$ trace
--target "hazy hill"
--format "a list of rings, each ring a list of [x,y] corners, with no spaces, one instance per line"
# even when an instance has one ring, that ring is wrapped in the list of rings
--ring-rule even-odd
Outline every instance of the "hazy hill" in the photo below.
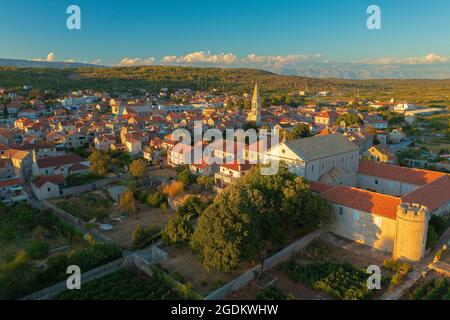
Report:
[[[29,68],[55,68],[59,69],[64,68],[72,68],[91,67],[95,66],[91,64],[82,63],[60,62],[54,61],[56,62],[42,61],[27,60],[13,59],[8,59],[0,58],[0,66],[6,67]]]

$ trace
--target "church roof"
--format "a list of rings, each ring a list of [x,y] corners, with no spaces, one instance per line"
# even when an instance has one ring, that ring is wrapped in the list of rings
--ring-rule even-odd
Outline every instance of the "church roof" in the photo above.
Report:
[[[313,160],[332,156],[359,150],[358,146],[347,140],[347,138],[340,134],[329,134],[331,135],[317,136],[287,141],[285,143],[290,147],[304,160]]]

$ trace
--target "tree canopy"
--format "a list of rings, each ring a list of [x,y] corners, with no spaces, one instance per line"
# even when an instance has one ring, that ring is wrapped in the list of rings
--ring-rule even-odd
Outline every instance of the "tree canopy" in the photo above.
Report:
[[[137,159],[132,162],[129,169],[131,175],[136,178],[141,178],[145,175],[146,171],[146,164],[144,160],[142,159]]]
[[[297,228],[313,229],[324,226],[331,221],[333,216],[331,208],[327,202],[311,192],[309,186],[303,178],[295,176],[285,168],[281,168],[276,175],[266,176],[260,174],[260,168],[255,167],[249,173],[236,183],[231,185],[218,195],[214,203],[205,210],[198,220],[197,226],[191,240],[191,247],[199,256],[205,267],[209,269],[214,268],[228,272],[237,269],[242,261],[254,258],[260,251],[265,249],[268,244],[283,244],[289,232]]]

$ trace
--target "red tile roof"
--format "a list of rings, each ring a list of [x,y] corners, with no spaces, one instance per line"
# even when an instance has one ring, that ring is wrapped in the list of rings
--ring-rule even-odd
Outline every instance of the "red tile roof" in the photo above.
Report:
[[[37,160],[38,167],[41,168],[55,167],[64,165],[69,164],[73,164],[86,161],[86,160],[79,156],[75,154],[67,154],[60,156],[56,157],[52,157],[40,159]]]
[[[329,190],[334,188],[334,187],[329,185],[318,182],[311,181],[310,184],[310,189],[315,192],[321,193]]]
[[[238,160],[233,163],[226,164],[228,163],[226,163],[221,165],[221,166],[230,170],[240,172],[247,171],[251,168],[251,164],[247,163],[239,164]]]
[[[0,187],[7,187],[21,184],[22,182],[22,180],[18,178],[12,178],[14,179],[0,180]]]
[[[396,165],[386,164],[373,161],[365,160],[361,160],[359,166],[358,173],[361,174],[383,178],[391,180],[403,182],[421,186],[431,182],[447,174],[444,173],[420,169],[401,167]]]
[[[65,183],[64,182],[64,176],[61,174],[57,174],[59,175],[45,176],[39,176],[34,179],[32,183],[37,187],[39,188],[43,186],[46,182],[50,182],[57,185]]]
[[[408,194],[402,198],[403,202],[408,203],[417,203],[428,207],[430,213],[443,206],[446,202],[450,201],[450,175],[445,175],[430,183]]]
[[[397,208],[402,202],[400,198],[382,194],[364,190],[345,186],[337,186],[320,194],[321,197],[333,203],[362,211],[395,220],[396,218],[396,212]]]

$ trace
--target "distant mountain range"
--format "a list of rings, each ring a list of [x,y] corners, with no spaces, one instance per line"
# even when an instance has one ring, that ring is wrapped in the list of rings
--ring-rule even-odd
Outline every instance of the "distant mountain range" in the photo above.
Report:
[[[48,68],[61,69],[70,68],[93,67],[102,67],[102,66],[85,63],[69,62],[60,62],[56,61],[52,62],[48,61],[24,60],[18,59],[10,59],[0,58],[0,66],[5,67],[29,68]]]
[[[355,80],[386,79],[450,79],[450,64],[395,65],[389,66],[364,64],[350,63],[328,63],[309,61],[289,65],[264,67],[250,66],[251,69],[269,71],[281,75],[307,77],[320,79],[333,78]],[[8,59],[0,58],[0,67],[35,68],[40,68],[63,69],[88,67],[99,68],[112,68],[110,67],[86,63],[70,62],[57,62],[30,60]],[[220,66],[225,69],[232,68],[236,68],[233,66]],[[248,68],[245,66],[238,66],[238,68]],[[203,65],[199,67],[210,67],[207,65]]]

